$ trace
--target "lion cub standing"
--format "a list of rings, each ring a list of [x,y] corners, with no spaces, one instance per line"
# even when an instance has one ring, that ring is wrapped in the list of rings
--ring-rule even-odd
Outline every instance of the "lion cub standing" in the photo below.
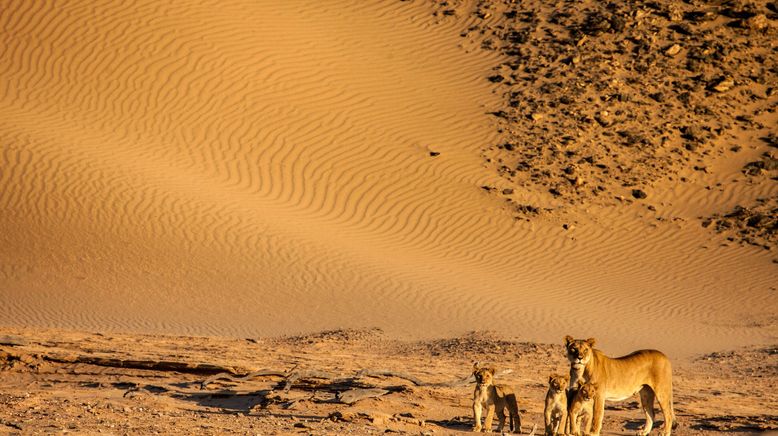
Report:
[[[597,392],[597,386],[592,383],[579,383],[577,390],[572,400],[569,411],[568,420],[570,426],[571,434],[575,436],[589,435],[591,431],[591,427],[593,414],[594,398]]]
[[[507,407],[510,417],[510,430],[521,434],[521,420],[519,412],[518,403],[514,390],[510,386],[494,384],[495,368],[480,368],[476,362],[473,374],[476,380],[476,386],[474,391],[473,408],[475,421],[473,431],[478,432],[482,430],[481,421],[482,409],[486,407],[487,411],[483,427],[487,432],[491,432],[492,421],[496,410],[498,418],[498,432],[502,432],[505,422],[505,411]]]
[[[567,388],[569,381],[569,376],[555,375],[549,376],[549,388],[546,396],[544,413],[545,423],[545,434],[548,436],[554,436],[565,433],[565,424],[567,416],[567,405],[568,401],[567,392]]]

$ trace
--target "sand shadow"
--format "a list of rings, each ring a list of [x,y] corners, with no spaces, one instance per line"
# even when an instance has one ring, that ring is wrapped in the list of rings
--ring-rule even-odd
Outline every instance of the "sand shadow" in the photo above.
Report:
[[[694,430],[748,433],[768,431],[774,429],[778,424],[778,419],[774,416],[761,415],[751,416],[738,416],[727,415],[723,416],[716,416],[696,418],[693,423],[688,426]]]
[[[467,432],[472,430],[474,422],[473,417],[457,416],[450,419],[436,420],[427,420],[427,424],[433,424],[446,429]]]
[[[267,397],[274,391],[268,390],[261,390],[243,393],[228,390],[212,391],[205,390],[200,393],[174,394],[175,398],[194,403],[202,407],[220,409],[223,413],[230,414],[240,413],[247,414],[256,408],[264,408],[274,402]]]

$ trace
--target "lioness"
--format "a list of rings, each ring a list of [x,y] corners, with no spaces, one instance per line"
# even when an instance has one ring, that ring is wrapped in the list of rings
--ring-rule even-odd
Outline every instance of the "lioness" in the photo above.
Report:
[[[568,420],[570,424],[570,434],[575,436],[590,435],[594,400],[597,388],[595,384],[591,383],[579,384],[569,409]]]
[[[611,358],[594,348],[595,339],[578,340],[566,335],[565,342],[568,359],[571,365],[571,385],[574,378],[593,383],[597,386],[594,398],[592,434],[599,435],[602,427],[605,400],[623,400],[639,392],[643,410],[646,416],[646,423],[640,435],[648,435],[653,427],[654,417],[654,398],[658,401],[665,419],[664,436],[670,436],[672,428],[676,426],[672,398],[672,369],[669,359],[661,352],[654,350],[640,350],[619,358]]]
[[[544,415],[545,421],[545,432],[546,436],[555,436],[560,433],[560,428],[563,435],[565,432],[565,423],[567,415],[567,394],[566,390],[569,380],[569,376],[555,375],[551,375],[548,382],[549,386],[545,401]]]
[[[481,421],[482,409],[486,407],[487,411],[483,427],[485,431],[491,432],[492,422],[495,410],[499,419],[497,432],[502,432],[505,422],[505,409],[508,409],[510,417],[510,428],[511,432],[521,433],[521,420],[516,396],[511,386],[494,384],[495,368],[480,368],[476,362],[473,373],[476,380],[476,386],[474,391],[473,406],[474,417],[475,421],[473,431],[478,432],[482,430]]]

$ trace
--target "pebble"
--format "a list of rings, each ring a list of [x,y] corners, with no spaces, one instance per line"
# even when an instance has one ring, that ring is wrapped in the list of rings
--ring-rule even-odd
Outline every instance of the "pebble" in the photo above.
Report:
[[[595,115],[595,119],[601,126],[606,127],[613,125],[614,121],[609,111],[604,110],[599,112]]]
[[[673,44],[664,51],[665,54],[669,56],[674,56],[681,52],[681,46],[678,44]]]
[[[709,89],[721,93],[723,93],[731,89],[735,84],[733,78],[721,78],[712,83]]]

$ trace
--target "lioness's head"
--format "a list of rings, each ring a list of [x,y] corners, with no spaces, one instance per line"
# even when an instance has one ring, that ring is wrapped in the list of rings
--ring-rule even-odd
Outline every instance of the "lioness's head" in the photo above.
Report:
[[[479,367],[478,363],[475,363],[473,369],[473,375],[475,378],[477,386],[487,386],[493,384],[493,380],[495,372],[496,372],[495,368],[489,367]]]
[[[550,390],[559,392],[560,391],[564,391],[567,387],[569,383],[569,375],[551,375],[549,378],[549,386]]]
[[[593,352],[592,352],[595,342],[595,338],[590,338],[585,340],[575,339],[569,335],[565,337],[565,345],[568,359],[573,367],[583,367],[591,360]]]
[[[586,383],[579,386],[578,394],[581,400],[585,401],[589,401],[593,399],[596,393],[597,389],[597,385],[593,383]]]

